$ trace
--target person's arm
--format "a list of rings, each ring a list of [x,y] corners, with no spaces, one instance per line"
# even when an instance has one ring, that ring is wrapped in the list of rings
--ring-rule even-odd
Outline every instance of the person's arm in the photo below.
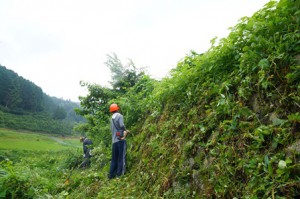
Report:
[[[119,120],[119,125],[122,131],[123,129],[124,133],[124,134],[122,138],[121,139],[121,140],[125,139],[127,135],[129,132],[126,128],[124,124],[123,116],[121,114]]]
[[[119,123],[120,130],[126,131],[126,128],[124,124],[123,117],[121,114],[118,121]]]
[[[86,146],[84,142],[83,144],[83,153],[86,154],[87,147]]]

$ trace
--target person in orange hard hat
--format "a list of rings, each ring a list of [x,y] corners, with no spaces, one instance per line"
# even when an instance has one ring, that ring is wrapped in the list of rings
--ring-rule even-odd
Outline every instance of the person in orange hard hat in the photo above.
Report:
[[[112,156],[110,168],[109,179],[110,179],[124,175],[126,167],[126,142],[125,138],[129,132],[125,127],[124,123],[123,116],[119,111],[120,107],[116,104],[111,104],[110,107],[110,112],[112,113],[111,122],[112,144]]]

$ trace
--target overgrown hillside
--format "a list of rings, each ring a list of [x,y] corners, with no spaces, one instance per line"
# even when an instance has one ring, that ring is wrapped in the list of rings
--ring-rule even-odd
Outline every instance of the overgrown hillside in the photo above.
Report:
[[[227,37],[217,42],[212,39],[212,47],[202,55],[194,52],[184,58],[171,73],[171,77],[158,82],[152,81],[146,77],[141,79],[126,93],[114,99],[102,88],[90,86],[90,95],[81,102],[86,111],[96,110],[107,115],[109,103],[116,102],[121,106],[127,125],[134,131],[129,139],[128,162],[129,173],[118,181],[114,181],[98,187],[93,186],[93,193],[97,193],[100,198],[110,193],[116,198],[128,196],[150,198],[164,197],[169,198],[269,198],[292,198],[300,195],[300,168],[299,162],[300,92],[300,1],[284,0],[277,3],[272,1],[250,18],[244,16]],[[92,125],[98,121],[110,122],[99,115],[89,114],[91,128],[93,137],[100,137],[109,131],[107,127]],[[87,100],[101,101],[106,96],[106,100],[100,108]],[[106,142],[104,135],[102,142]]]
[[[300,84],[300,1],[284,0],[278,3],[270,2],[261,10],[256,13],[250,18],[243,18],[232,30],[229,36],[221,41],[203,54],[192,53],[184,59],[172,73],[172,77],[165,79],[155,87],[154,92],[141,104],[136,104],[147,110],[147,116],[145,121],[141,120],[138,124],[129,151],[130,163],[129,167],[130,171],[124,183],[114,183],[115,188],[110,188],[120,191],[113,193],[119,196],[134,196],[176,198],[219,198],[281,198],[293,198],[300,195],[300,139]],[[127,188],[121,188],[127,184]]]
[[[184,58],[171,73],[171,77],[158,82],[141,73],[124,68],[114,56],[109,57],[108,65],[119,79],[114,79],[112,89],[86,83],[90,94],[81,98],[81,109],[77,112],[86,117],[87,123],[81,127],[95,142],[94,155],[92,159],[92,167],[84,171],[75,169],[69,182],[64,184],[58,183],[40,188],[35,194],[56,198],[296,198],[300,196],[300,46],[300,0],[282,0],[278,2],[272,1],[249,18],[244,16],[227,37],[217,42],[213,40],[211,49],[202,54],[194,52]],[[119,179],[108,180],[111,139],[109,129],[109,106],[113,101],[119,104],[127,126],[131,131],[127,139],[128,146],[127,155],[127,173]],[[55,176],[65,179],[66,175],[58,172]],[[42,189],[49,189],[48,194]],[[21,182],[18,187],[22,190]]]

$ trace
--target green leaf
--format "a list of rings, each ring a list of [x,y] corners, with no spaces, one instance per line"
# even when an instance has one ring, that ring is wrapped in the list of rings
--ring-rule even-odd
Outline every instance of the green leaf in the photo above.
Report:
[[[273,169],[272,164],[268,164],[268,172],[271,176],[273,173]]]
[[[265,70],[265,69],[269,69],[270,68],[270,64],[268,60],[266,59],[261,59],[258,64],[259,67]]]
[[[282,169],[286,168],[286,162],[284,160],[280,160],[278,164],[278,168],[281,169]]]
[[[297,113],[289,115],[288,116],[288,120],[292,121],[293,122],[300,122],[300,114],[298,111]]]
[[[264,162],[267,167],[269,164],[269,159],[267,155],[265,156],[264,157]]]
[[[291,164],[292,162],[293,161],[289,158],[285,160],[286,164]]]
[[[6,196],[6,191],[8,190],[3,189],[5,190],[1,190],[0,194],[0,198],[5,198]]]

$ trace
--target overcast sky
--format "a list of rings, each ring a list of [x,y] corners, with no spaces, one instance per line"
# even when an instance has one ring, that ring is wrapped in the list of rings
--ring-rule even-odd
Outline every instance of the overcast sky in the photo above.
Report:
[[[78,101],[78,96],[85,96],[87,91],[79,85],[80,80],[107,86],[111,76],[110,72],[104,63],[107,59],[106,55],[115,52],[124,64],[130,59],[139,67],[146,67],[149,74],[154,78],[159,79],[165,77],[172,68],[176,67],[177,63],[192,50],[203,54],[210,46],[210,40],[215,37],[222,38],[227,36],[229,32],[228,28],[234,26],[242,16],[250,16],[264,6],[270,0],[104,0],[0,0],[0,64],[24,77],[42,88],[44,92],[51,96]]]

